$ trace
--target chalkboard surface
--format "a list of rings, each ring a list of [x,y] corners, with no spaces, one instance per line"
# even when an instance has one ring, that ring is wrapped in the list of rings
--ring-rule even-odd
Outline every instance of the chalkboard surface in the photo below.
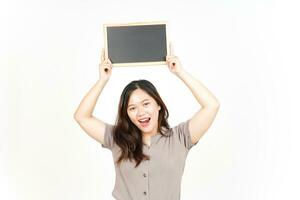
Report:
[[[114,66],[142,65],[146,65],[165,64],[166,56],[168,52],[167,43],[167,38],[166,23],[160,22],[162,23],[136,23],[117,25],[104,25],[105,39],[106,52],[106,56],[110,59]]]

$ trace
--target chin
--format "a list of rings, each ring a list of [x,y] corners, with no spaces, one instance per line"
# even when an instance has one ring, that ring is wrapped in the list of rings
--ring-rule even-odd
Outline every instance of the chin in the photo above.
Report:
[[[141,128],[140,130],[145,133],[151,133],[153,131],[153,127],[149,128]]]

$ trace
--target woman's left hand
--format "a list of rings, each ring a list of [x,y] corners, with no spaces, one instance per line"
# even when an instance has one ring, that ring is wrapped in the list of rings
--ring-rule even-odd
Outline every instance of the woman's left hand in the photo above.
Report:
[[[166,56],[166,62],[168,67],[171,72],[177,75],[178,74],[182,71],[182,67],[179,59],[177,56],[173,55],[173,48],[171,42],[169,45],[169,51],[170,49],[169,55]]]

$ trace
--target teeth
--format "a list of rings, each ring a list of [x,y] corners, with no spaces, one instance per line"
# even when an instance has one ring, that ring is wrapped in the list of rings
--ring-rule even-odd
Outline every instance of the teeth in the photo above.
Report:
[[[145,122],[149,120],[149,118],[141,120],[138,121],[142,122]]]

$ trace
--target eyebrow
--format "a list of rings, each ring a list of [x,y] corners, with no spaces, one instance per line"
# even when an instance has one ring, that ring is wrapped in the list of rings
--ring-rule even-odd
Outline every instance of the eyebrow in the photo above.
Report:
[[[150,99],[145,99],[140,102],[143,102],[149,100],[150,102]],[[135,105],[136,104],[129,104],[128,107]]]

